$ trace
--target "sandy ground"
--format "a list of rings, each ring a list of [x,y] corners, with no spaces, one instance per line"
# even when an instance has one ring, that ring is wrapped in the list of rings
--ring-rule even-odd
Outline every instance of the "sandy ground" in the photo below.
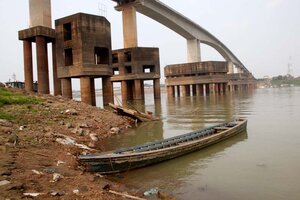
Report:
[[[115,134],[121,134],[134,123],[131,119],[117,115],[110,111],[93,107],[80,102],[47,95],[38,96],[44,101],[42,103],[26,105],[7,105],[0,108],[4,111],[16,117],[9,121],[0,119],[0,199],[112,199],[125,199],[116,195],[110,194],[103,189],[108,184],[112,190],[129,193],[129,194],[142,197],[142,193],[137,193],[135,189],[126,188],[123,184],[110,181],[106,176],[102,176],[98,174],[86,172],[82,166],[76,161],[76,156],[85,152],[92,152],[95,150],[86,150],[87,147],[101,152],[101,143],[105,138]],[[67,138],[71,139],[78,144],[86,145],[81,148],[71,144],[69,145],[61,143]],[[38,195],[37,197],[26,196],[26,193],[34,193]]]

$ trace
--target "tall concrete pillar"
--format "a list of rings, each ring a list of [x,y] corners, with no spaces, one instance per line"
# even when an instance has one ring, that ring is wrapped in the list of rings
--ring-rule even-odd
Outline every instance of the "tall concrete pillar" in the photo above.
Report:
[[[33,91],[33,72],[32,49],[32,44],[30,41],[24,40],[23,42],[24,60],[24,72],[25,86],[25,90],[28,91]]]
[[[175,97],[175,87],[173,86],[167,86],[167,91],[168,97]]]
[[[224,83],[221,83],[219,84],[220,86],[219,90],[221,94],[222,93],[224,92]]]
[[[142,92],[142,80],[134,80],[134,99],[136,100],[140,100],[144,99],[144,94]]]
[[[108,105],[108,103],[113,103],[114,101],[113,92],[113,88],[112,84],[113,84],[111,81],[110,77],[102,77],[102,84],[103,100],[103,105]]]
[[[191,86],[190,85],[186,85],[185,87],[186,91],[186,96],[191,96],[191,88],[190,90]]]
[[[123,28],[124,47],[125,48],[137,47],[138,45],[137,30],[136,15],[136,11],[135,7],[131,6],[124,6],[122,9]]]
[[[94,79],[87,76],[82,76],[84,77],[80,77],[80,83],[81,101],[88,104],[93,105],[95,102],[96,101],[92,99],[95,98],[95,93],[93,96],[92,92],[95,91],[94,84]]]
[[[63,78],[62,80],[61,78],[62,86],[62,96],[66,98],[72,99],[72,85],[71,78]]]
[[[203,96],[207,96],[207,92],[208,88],[206,88],[206,84],[203,84]]]
[[[127,82],[128,81],[122,81],[121,84],[121,90],[122,102],[126,102],[128,99],[128,92],[127,87],[128,89]]]
[[[187,57],[188,63],[195,62],[200,62],[201,60],[200,43],[201,42],[197,39],[191,39],[187,40]]]
[[[234,73],[234,69],[233,62],[228,62],[228,74],[233,74]]]
[[[58,77],[57,74],[57,70],[56,53],[56,46],[55,42],[52,42],[52,56],[53,72],[53,78],[54,92],[54,96],[60,95],[62,94],[61,87],[61,81]]]
[[[180,95],[180,86],[178,85],[176,86],[175,86],[177,90],[177,97],[180,97],[181,93]]]
[[[160,83],[160,79],[155,79],[153,80],[154,90],[154,98],[156,99],[160,99],[161,97]],[[172,85],[173,89],[174,91],[174,88]]]
[[[95,83],[95,79],[94,78],[90,78],[91,91],[92,105],[92,106],[96,106],[96,98]]]
[[[38,93],[43,94],[49,94],[50,91],[49,86],[49,80],[48,61],[47,48],[47,44],[45,40],[45,37],[40,36],[36,36],[36,43],[37,59],[37,63],[38,81]]]
[[[47,27],[50,28],[52,27],[51,12],[51,0],[29,0],[29,7],[30,23],[30,27],[41,26]]]

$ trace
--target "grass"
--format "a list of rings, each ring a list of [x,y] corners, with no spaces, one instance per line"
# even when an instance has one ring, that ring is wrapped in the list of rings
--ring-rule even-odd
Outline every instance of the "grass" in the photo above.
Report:
[[[13,105],[18,104],[16,105],[33,104],[39,103],[43,100],[38,99],[34,97],[26,96],[16,92],[12,92],[4,88],[0,88],[0,107],[1,107],[5,105]]]

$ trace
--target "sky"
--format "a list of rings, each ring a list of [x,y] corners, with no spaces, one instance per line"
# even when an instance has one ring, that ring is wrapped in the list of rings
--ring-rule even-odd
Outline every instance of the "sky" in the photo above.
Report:
[[[210,32],[226,45],[242,62],[256,78],[261,78],[265,76],[271,76],[284,75],[288,73],[288,64],[290,63],[292,76],[300,76],[300,0],[294,0],[184,0],[162,0],[162,2],[189,18]],[[23,81],[23,49],[22,42],[18,40],[18,31],[29,27],[29,4],[28,0],[0,0],[0,22],[1,26],[0,49],[0,81],[5,82],[9,80],[13,80],[14,73],[16,80]],[[186,40],[179,35],[155,21],[141,14],[137,14],[138,38],[139,47],[159,47],[160,51],[160,61],[162,76],[161,82],[164,82],[163,69],[167,64],[185,63],[187,60]],[[79,12],[106,16],[111,23],[112,41],[112,48],[115,49],[123,48],[122,23],[122,14],[114,9],[115,3],[110,0],[52,0],[52,19],[54,28],[54,20]],[[210,60],[223,60],[223,58],[213,49],[201,43],[201,56],[203,61]],[[36,80],[36,67],[34,67],[34,80]],[[51,67],[49,67],[50,75],[52,74]],[[36,61],[34,56],[34,66]]]

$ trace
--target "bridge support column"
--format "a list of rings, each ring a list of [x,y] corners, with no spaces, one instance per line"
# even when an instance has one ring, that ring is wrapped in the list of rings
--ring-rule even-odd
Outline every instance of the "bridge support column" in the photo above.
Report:
[[[72,99],[72,85],[71,78],[63,78],[62,80],[61,78],[62,86],[62,96],[66,98]]]
[[[96,106],[95,104],[96,100],[92,98],[95,98],[95,94],[92,93],[95,92],[94,83],[94,78],[92,78],[84,76],[85,77],[80,77],[80,85],[81,97],[81,101],[90,105]]]
[[[28,91],[33,91],[33,70],[32,53],[32,44],[30,41],[26,40],[23,41],[24,57],[24,68],[25,90]]]
[[[56,52],[56,46],[55,42],[52,42],[52,57],[53,73],[53,82],[54,92],[54,96],[60,95],[62,94],[61,87],[61,80],[58,78],[57,73],[57,69]]]
[[[142,89],[143,83],[142,85],[142,80],[134,80],[134,99],[136,100],[140,100],[144,99],[144,92],[143,94]]]
[[[113,90],[113,86],[110,77],[102,77],[102,84],[103,100],[103,106],[108,105],[108,103],[114,103]]]
[[[154,99],[159,99],[161,98],[160,85],[160,79],[155,79],[153,80],[154,94]],[[172,87],[174,91],[174,86],[172,86]],[[174,95],[174,92],[173,93]]]
[[[197,84],[196,87],[196,96],[202,96],[203,94],[203,86],[201,84]]]
[[[209,86],[209,90],[210,94],[215,94],[215,84],[214,83],[210,83]]]
[[[190,86],[192,86],[192,96],[196,96],[196,85],[194,84]]]
[[[195,62],[200,62],[201,60],[200,43],[201,42],[197,39],[189,39],[191,40],[187,40],[187,57],[188,63]]]
[[[228,74],[233,74],[234,73],[234,69],[233,62],[228,62]]]
[[[41,36],[36,36],[36,46],[37,62],[38,82],[38,93],[41,94],[48,94],[50,93],[49,84],[49,76],[48,63],[47,48],[47,44],[45,40],[45,37]]]
[[[203,84],[203,96],[207,96],[207,89],[206,84]]]
[[[168,97],[175,97],[175,87],[173,86],[167,86],[167,89]]]
[[[137,47],[138,45],[137,30],[136,15],[136,11],[135,7],[131,6],[124,6],[122,9],[123,28],[124,47],[125,48]]]

